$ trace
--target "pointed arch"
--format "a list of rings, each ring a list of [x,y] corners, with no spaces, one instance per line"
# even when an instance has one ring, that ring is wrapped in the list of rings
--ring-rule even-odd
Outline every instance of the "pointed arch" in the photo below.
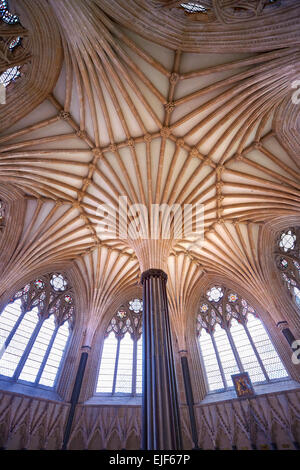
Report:
[[[253,384],[264,383],[269,383],[275,380],[289,377],[288,373],[275,349],[267,332],[258,314],[245,298],[235,291],[220,285],[212,284],[201,298],[197,315],[197,331],[201,353],[207,380],[209,391],[227,390],[232,387],[231,375],[239,373],[248,372]]]

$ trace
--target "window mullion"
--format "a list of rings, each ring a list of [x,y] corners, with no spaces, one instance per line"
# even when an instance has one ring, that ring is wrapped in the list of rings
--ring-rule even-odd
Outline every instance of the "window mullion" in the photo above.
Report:
[[[55,330],[53,332],[49,343],[42,362],[39,369],[35,382],[36,386],[38,384],[42,374],[47,361],[54,342],[59,328],[59,326],[56,326]]]
[[[132,395],[136,395],[136,383],[137,365],[137,342],[136,338],[134,338],[133,351],[133,360],[132,379]]]
[[[222,364],[217,347],[213,333],[210,333],[210,334],[212,341],[218,364],[220,371],[224,387],[226,390],[228,387],[228,385],[226,380],[225,375]]]
[[[38,322],[32,334],[23,354],[20,360],[13,376],[13,380],[18,380],[20,374],[24,366],[26,361],[35,341],[43,323],[44,319],[43,318],[38,321]]]
[[[121,339],[122,338],[118,337],[118,341],[116,355],[115,365],[114,374],[113,384],[112,391],[113,396],[115,393],[116,384],[117,376],[118,364],[119,360],[120,346]]]
[[[260,357],[255,345],[253,341],[250,333],[246,325],[246,324],[243,323],[244,328],[248,337],[250,343],[253,349],[258,361],[261,368],[268,382],[270,379],[266,370]]]
[[[245,372],[244,368],[240,359],[238,352],[231,334],[229,328],[227,327],[226,326],[225,330],[227,334],[228,338],[229,341],[234,355],[239,369],[240,369],[240,372]]]

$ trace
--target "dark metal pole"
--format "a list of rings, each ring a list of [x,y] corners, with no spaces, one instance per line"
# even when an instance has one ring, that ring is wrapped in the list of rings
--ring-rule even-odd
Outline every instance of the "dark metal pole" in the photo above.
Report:
[[[182,446],[177,388],[169,319],[166,287],[167,275],[160,269],[150,269],[142,274],[141,281],[143,285],[143,333],[144,337],[143,346],[143,389],[142,412],[142,450],[181,450]]]
[[[88,356],[88,352],[83,351],[80,360],[73,389],[70,403],[71,404],[66,424],[63,441],[62,450],[66,450],[69,440],[70,436],[76,408],[78,401],[80,393]]]
[[[191,427],[192,437],[194,445],[194,449],[198,449],[198,437],[197,428],[194,410],[194,404],[193,393],[191,384],[189,368],[187,356],[181,356],[181,363],[184,382],[186,399],[188,407]]]
[[[295,338],[291,331],[288,327],[288,323],[286,321],[282,321],[277,323],[277,326],[281,331],[291,347],[292,347],[292,345],[295,340]]]

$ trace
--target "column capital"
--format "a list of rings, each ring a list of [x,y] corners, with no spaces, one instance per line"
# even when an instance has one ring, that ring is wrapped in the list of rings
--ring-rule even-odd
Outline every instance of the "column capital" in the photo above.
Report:
[[[166,273],[163,270],[154,268],[153,269],[149,269],[143,272],[141,276],[141,283],[143,284],[145,280],[146,280],[152,277],[157,277],[166,282],[167,282],[168,277]]]
[[[284,321],[281,321],[276,324],[277,328],[281,331],[288,328],[289,326],[287,321],[283,320]]]

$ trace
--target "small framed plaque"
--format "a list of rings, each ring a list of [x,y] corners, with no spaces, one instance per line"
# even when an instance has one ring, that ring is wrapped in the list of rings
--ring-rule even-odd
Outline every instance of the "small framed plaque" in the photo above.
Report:
[[[256,395],[255,394],[248,372],[242,372],[244,373],[235,374],[231,376],[236,392],[238,398],[250,398]]]

